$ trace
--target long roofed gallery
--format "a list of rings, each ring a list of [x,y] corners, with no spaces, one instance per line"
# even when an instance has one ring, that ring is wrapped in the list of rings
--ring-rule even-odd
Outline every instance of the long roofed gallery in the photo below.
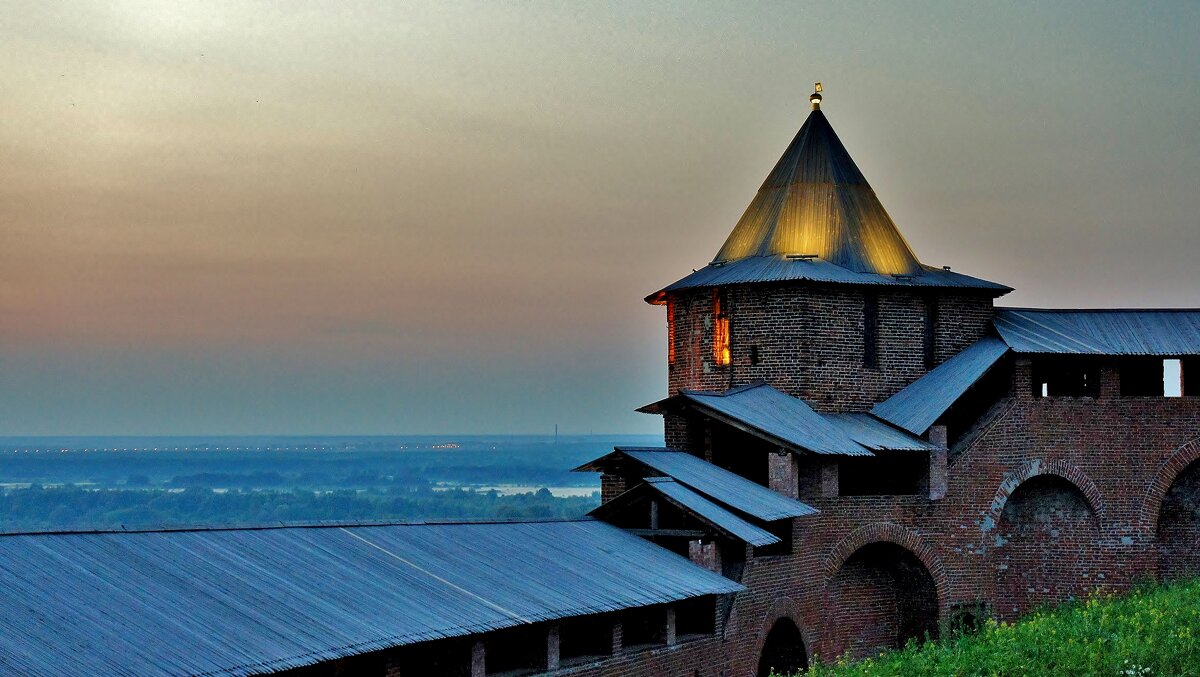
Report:
[[[1138,580],[1200,574],[1200,311],[1037,309],[996,306],[1010,287],[919,261],[825,117],[819,85],[807,118],[711,262],[645,298],[666,311],[667,396],[639,410],[664,417],[665,448],[617,448],[576,470],[601,474],[602,504],[585,520],[505,523],[367,524],[271,528],[0,535],[1,668],[15,674],[371,674],[763,675],[806,668],[812,658],[860,657],[988,618],[1013,619],[1034,608],[1101,590],[1122,591]]]

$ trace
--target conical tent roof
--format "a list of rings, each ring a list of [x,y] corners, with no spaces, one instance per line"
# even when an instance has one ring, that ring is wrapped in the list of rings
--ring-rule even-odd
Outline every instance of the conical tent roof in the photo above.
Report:
[[[920,263],[819,108],[820,94],[812,95],[813,110],[767,178],[711,263],[646,298],[649,303],[665,303],[668,295],[688,289],[774,282],[804,282],[880,286],[973,289],[998,297],[1012,290],[1007,286]]]
[[[820,109],[813,110],[766,180],[714,259],[727,262],[754,256],[783,255],[810,255],[856,272],[890,275],[914,275],[921,271],[920,263],[837,136]]]

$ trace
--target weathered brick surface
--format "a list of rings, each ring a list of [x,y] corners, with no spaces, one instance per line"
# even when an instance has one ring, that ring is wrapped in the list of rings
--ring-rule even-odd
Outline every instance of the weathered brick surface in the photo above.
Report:
[[[668,393],[675,394],[682,389],[722,390],[761,379],[783,391],[805,398],[818,409],[833,411],[865,411],[925,373],[924,338],[927,303],[937,303],[935,357],[939,363],[986,334],[992,314],[990,297],[963,293],[928,295],[905,289],[864,290],[851,287],[827,287],[789,284],[736,287],[726,290],[723,310],[731,317],[731,365],[719,366],[715,363],[712,339],[713,298],[710,290],[691,291],[675,298],[675,358],[669,369]],[[863,366],[864,292],[878,295],[878,366]]]

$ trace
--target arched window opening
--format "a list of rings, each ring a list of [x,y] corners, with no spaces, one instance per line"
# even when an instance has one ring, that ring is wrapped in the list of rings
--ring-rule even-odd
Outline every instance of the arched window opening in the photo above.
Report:
[[[1200,576],[1200,525],[1200,461],[1195,461],[1182,471],[1172,484],[1163,499],[1159,512],[1156,542],[1159,560],[1159,579],[1170,580]]]
[[[758,677],[768,677],[773,672],[778,675],[792,675],[808,668],[807,655],[801,634],[795,623],[787,617],[777,620],[767,634],[758,665],[757,673]]]
[[[996,614],[1003,619],[1012,619],[1042,605],[1058,603],[1085,595],[1104,580],[1095,567],[1104,558],[1099,546],[1100,532],[1097,518],[1083,493],[1072,482],[1056,475],[1038,475],[1024,482],[1010,495],[999,520],[994,560],[997,575]]]
[[[831,636],[831,654],[838,656],[848,653],[855,659],[883,651],[902,647],[910,640],[934,639],[938,636],[938,598],[934,579],[918,557],[902,546],[889,542],[877,542],[863,546],[848,558],[831,580],[828,605],[834,617]]]

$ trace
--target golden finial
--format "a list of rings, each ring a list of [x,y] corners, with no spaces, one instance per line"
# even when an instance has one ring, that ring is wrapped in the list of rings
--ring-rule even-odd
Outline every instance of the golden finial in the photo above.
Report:
[[[815,82],[815,89],[814,93],[810,95],[810,100],[813,110],[819,110],[822,97],[821,93],[823,89],[821,82]]]

